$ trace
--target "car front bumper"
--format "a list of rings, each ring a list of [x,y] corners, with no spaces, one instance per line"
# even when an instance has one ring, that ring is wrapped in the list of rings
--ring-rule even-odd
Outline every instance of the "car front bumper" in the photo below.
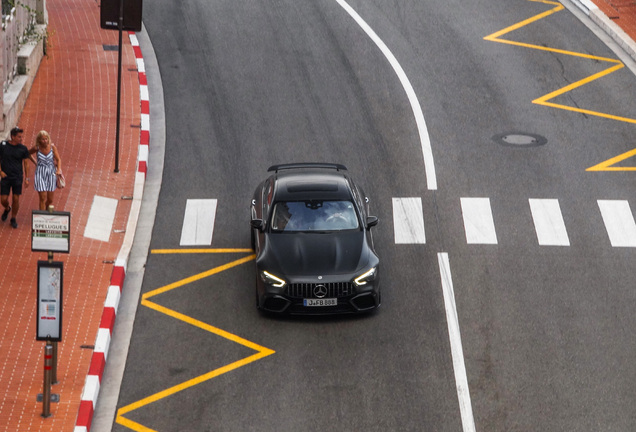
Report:
[[[321,284],[311,283],[293,284],[280,288],[271,286],[261,282],[257,285],[257,305],[259,309],[270,312],[286,314],[323,315],[335,314],[360,313],[369,312],[380,307],[381,301],[379,282],[379,277],[373,283],[363,287],[356,287],[350,282],[335,282]],[[312,301],[323,299],[335,300],[337,304],[324,306],[310,306],[306,304]],[[320,298],[313,294],[318,285],[326,286],[327,293]]]

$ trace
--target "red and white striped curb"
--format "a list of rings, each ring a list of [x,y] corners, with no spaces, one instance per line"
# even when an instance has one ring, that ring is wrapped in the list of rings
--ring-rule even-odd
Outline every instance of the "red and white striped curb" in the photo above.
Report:
[[[149,96],[144,62],[138,40],[134,32],[129,32],[129,36],[135,55],[139,77],[140,87],[141,113],[141,130],[132,206],[129,214],[125,237],[114,266],[103,311],[87,377],[86,378],[76,422],[74,432],[89,432],[100,389],[101,382],[107,359],[109,348],[125,277],[128,258],[131,249],[140,209],[147,168],[149,149]]]

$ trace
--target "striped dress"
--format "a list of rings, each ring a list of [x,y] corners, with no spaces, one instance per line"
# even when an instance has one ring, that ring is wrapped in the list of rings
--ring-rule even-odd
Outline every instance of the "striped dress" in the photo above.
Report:
[[[37,153],[37,163],[34,180],[34,187],[37,192],[49,191],[55,191],[57,187],[56,169],[53,149],[48,154],[44,154],[39,151]]]

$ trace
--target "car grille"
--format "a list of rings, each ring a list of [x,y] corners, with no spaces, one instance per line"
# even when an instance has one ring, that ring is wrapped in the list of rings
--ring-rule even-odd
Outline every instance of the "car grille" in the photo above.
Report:
[[[340,298],[349,296],[353,294],[353,287],[351,282],[341,282],[337,283],[327,283],[321,284],[309,283],[297,283],[288,285],[286,289],[286,295],[293,298],[317,298],[314,293],[315,287],[319,285],[323,285],[327,289],[327,293],[323,298]]]

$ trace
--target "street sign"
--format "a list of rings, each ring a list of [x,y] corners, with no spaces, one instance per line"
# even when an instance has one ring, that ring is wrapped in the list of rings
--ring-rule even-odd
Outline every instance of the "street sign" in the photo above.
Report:
[[[51,261],[38,261],[37,313],[36,334],[36,340],[46,340],[56,342],[60,342],[62,338],[61,332],[62,326],[63,275],[63,263]]]
[[[123,18],[122,31],[141,31],[142,27],[142,0],[102,0],[100,8],[100,25],[102,29],[119,30],[119,21],[121,2],[123,2]]]
[[[32,252],[48,252],[69,253],[70,247],[70,212],[55,212],[32,210]]]

